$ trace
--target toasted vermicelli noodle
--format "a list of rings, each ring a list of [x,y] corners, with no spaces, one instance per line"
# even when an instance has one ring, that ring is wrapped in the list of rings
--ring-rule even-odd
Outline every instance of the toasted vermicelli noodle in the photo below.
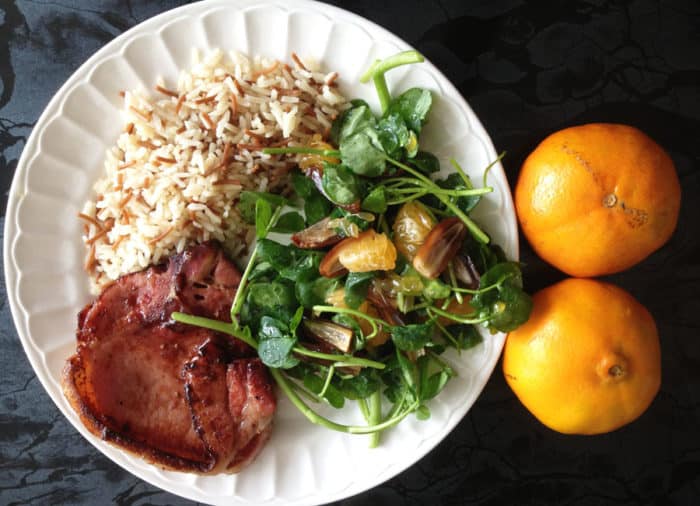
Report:
[[[154,85],[154,92],[128,91],[123,93],[125,126],[114,147],[107,152],[104,175],[96,182],[94,199],[87,201],[78,217],[84,221],[83,239],[87,248],[85,264],[95,293],[124,274],[140,270],[184,249],[188,243],[219,240],[232,256],[245,252],[254,232],[242,220],[235,207],[242,190],[287,192],[288,172],[297,162],[296,157],[261,154],[264,147],[307,145],[314,138],[327,136],[332,122],[347,105],[346,99],[337,90],[337,72],[321,73],[314,62],[302,60],[292,53],[293,66],[257,57],[251,59],[239,53],[225,54],[218,49],[201,60],[195,51],[192,69],[182,72],[175,87],[169,87],[162,79]]]

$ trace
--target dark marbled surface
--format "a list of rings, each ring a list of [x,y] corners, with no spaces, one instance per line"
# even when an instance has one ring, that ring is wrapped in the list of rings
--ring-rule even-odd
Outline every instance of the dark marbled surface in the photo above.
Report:
[[[593,121],[615,121],[639,126],[666,147],[675,161],[684,192],[679,227],[668,245],[632,270],[609,278],[635,295],[654,314],[660,331],[663,359],[663,379],[660,393],[648,411],[636,422],[611,434],[593,437],[562,436],[543,427],[520,405],[497,370],[471,411],[445,441],[412,468],[377,488],[346,500],[341,504],[560,505],[700,505],[700,203],[700,4],[697,0],[577,1],[454,0],[434,1],[361,1],[333,2],[387,27],[423,52],[456,84],[484,123],[498,150],[508,150],[505,166],[512,185],[524,156],[547,134],[565,126]],[[23,353],[12,322],[3,282],[0,286],[0,504],[110,504],[131,505],[192,503],[156,489],[119,468],[84,441],[60,414],[41,387]],[[0,0],[0,179],[3,214],[11,179],[26,138],[52,94],[84,60],[108,41],[137,23],[183,2],[171,0],[138,1]],[[527,289],[534,291],[562,277],[537,259],[523,242]]]

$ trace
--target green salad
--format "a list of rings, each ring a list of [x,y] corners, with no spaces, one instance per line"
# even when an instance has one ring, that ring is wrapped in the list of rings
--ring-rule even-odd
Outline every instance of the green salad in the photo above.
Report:
[[[439,394],[456,373],[442,354],[450,347],[462,351],[482,342],[477,325],[494,332],[510,332],[528,319],[532,299],[523,291],[520,265],[510,260],[469,215],[492,188],[486,185],[489,166],[484,169],[483,186],[478,188],[455,160],[451,161],[454,171],[444,179],[435,178],[441,167],[436,156],[420,148],[419,137],[429,118],[433,100],[431,91],[414,87],[392,98],[384,74],[396,66],[424,61],[419,52],[407,51],[374,63],[362,77],[361,82],[374,81],[382,111],[377,117],[366,102],[356,99],[333,124],[329,144],[320,140],[309,146],[264,149],[265,154],[301,155],[300,170],[292,174],[293,198],[262,192],[242,192],[239,213],[255,228],[257,239],[231,307],[231,323],[174,312],[172,319],[222,332],[253,346],[283,393],[312,422],[337,431],[372,435],[371,444],[376,445],[381,431],[395,425],[411,413],[422,420],[431,416],[427,401]],[[343,425],[321,415],[312,406],[324,403],[342,409],[347,402],[356,402],[367,423],[363,425]],[[285,241],[271,240],[272,233],[285,235]]]

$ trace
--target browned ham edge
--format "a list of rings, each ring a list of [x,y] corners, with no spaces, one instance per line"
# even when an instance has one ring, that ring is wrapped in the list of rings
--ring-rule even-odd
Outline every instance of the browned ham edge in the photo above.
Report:
[[[250,347],[223,334],[174,322],[169,318],[172,311],[178,311],[218,319],[230,319],[229,309],[241,275],[215,243],[204,243],[170,258],[167,263],[124,276],[105,289],[95,301],[84,308],[78,316],[77,349],[64,368],[63,385],[64,394],[87,429],[98,437],[166,469],[201,473],[238,472],[253,460],[269,438],[276,401],[269,373]]]

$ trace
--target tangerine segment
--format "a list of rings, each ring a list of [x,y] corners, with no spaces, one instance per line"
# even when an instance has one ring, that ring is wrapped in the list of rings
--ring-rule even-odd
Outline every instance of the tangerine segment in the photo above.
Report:
[[[388,237],[382,233],[378,233],[373,229],[368,229],[354,238],[349,238],[344,240],[331,251],[336,250],[338,262],[350,272],[368,272],[378,270],[392,270],[395,266],[397,255],[397,251],[394,245]]]
[[[523,404],[545,425],[559,432],[573,434],[596,434],[611,431],[633,421],[646,410],[659,390],[661,374],[660,347],[656,326],[650,313],[627,292],[613,285],[593,280],[570,278],[536,293],[533,298],[533,310],[528,322],[508,335],[504,350],[503,369],[506,380]]]
[[[522,230],[535,251],[540,257],[566,273],[576,276],[595,276],[621,271],[641,261],[667,241],[676,227],[680,206],[680,186],[672,160],[662,148],[638,129],[626,125],[606,124],[589,124],[558,131],[546,138],[529,156],[523,165],[515,191],[515,203]]]

